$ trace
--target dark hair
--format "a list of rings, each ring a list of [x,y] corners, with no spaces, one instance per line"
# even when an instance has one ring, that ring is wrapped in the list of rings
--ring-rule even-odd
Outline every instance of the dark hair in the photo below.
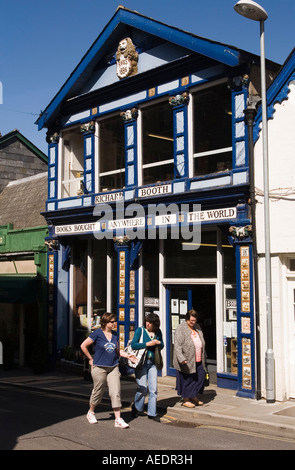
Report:
[[[185,320],[187,321],[189,320],[191,316],[196,318],[196,321],[198,316],[198,315],[196,310],[192,309],[188,311],[185,316]]]
[[[116,316],[112,313],[107,312],[102,315],[100,323],[102,329],[104,330],[106,326],[107,323],[114,319],[116,319]]]
[[[153,332],[157,332],[159,330],[160,326],[160,320],[158,315],[152,312],[153,313],[148,313],[145,317],[145,324],[147,321],[150,322],[153,326]]]

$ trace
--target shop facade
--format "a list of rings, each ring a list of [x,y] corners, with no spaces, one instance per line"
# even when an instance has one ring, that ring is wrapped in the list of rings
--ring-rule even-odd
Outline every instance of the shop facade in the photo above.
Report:
[[[257,58],[242,51],[183,32],[119,6],[116,13],[65,84],[38,120],[39,128],[48,127],[49,159],[48,196],[45,215],[49,228],[49,283],[53,290],[49,307],[54,319],[54,350],[62,349],[67,343],[77,348],[91,329],[99,326],[100,317],[106,310],[116,313],[120,345],[123,349],[137,327],[143,323],[145,311],[159,312],[165,342],[163,375],[174,375],[172,356],[175,329],[189,308],[197,309],[207,344],[208,362],[216,368],[218,385],[235,389],[240,396],[256,397],[255,332],[251,219],[248,206],[249,192],[248,138],[244,114],[249,94],[256,94]],[[268,63],[270,76],[278,67]]]

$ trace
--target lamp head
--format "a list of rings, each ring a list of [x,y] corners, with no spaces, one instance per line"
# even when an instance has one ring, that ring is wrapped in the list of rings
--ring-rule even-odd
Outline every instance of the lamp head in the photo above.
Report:
[[[235,11],[241,15],[249,19],[257,21],[265,21],[268,17],[268,15],[266,11],[257,3],[251,0],[239,0],[234,6]]]

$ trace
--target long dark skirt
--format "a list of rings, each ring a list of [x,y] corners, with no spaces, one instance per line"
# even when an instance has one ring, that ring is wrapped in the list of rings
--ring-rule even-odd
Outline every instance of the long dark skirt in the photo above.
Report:
[[[176,386],[177,394],[184,398],[195,398],[198,393],[202,394],[204,389],[204,385],[205,373],[203,366],[201,362],[196,363],[196,372],[192,374],[188,374],[176,371]]]

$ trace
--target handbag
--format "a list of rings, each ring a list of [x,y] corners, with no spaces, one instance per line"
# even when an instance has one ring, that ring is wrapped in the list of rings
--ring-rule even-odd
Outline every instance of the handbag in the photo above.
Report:
[[[136,362],[132,362],[129,358],[127,361],[129,367],[134,369],[139,368],[142,366],[145,360],[147,352],[146,348],[137,349],[133,349],[131,346],[132,340],[129,340],[125,349],[124,350],[128,355],[132,355],[136,357]],[[140,342],[142,342],[143,334],[143,327],[142,329],[141,335],[139,343]]]
[[[157,369],[160,370],[163,368],[163,361],[161,351],[159,346],[156,346],[155,349],[155,353],[154,351],[155,357],[155,364]]]

